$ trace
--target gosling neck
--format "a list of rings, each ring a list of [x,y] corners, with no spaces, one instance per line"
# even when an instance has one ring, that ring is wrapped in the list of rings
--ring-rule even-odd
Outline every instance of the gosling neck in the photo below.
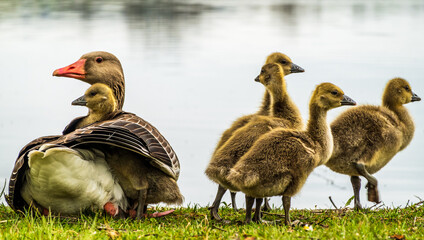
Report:
[[[273,89],[273,91],[269,91],[271,94],[270,116],[279,118],[283,118],[287,120],[291,123],[290,127],[298,129],[302,128],[302,121],[300,113],[297,107],[293,102],[290,97],[287,93],[286,86],[284,83],[279,89]]]
[[[270,113],[271,97],[268,90],[266,90],[263,97],[261,106],[260,107],[258,112],[256,113],[259,115],[265,116],[269,116]]]
[[[111,114],[118,110],[119,110],[117,103],[115,101],[111,104],[106,104],[102,105],[102,107],[98,109],[94,109],[90,108],[87,116],[81,119],[81,121],[77,124],[76,128],[81,128],[87,126],[96,122],[103,121],[109,119]]]
[[[333,146],[333,140],[330,129],[326,120],[327,112],[328,110],[321,107],[316,104],[311,104],[309,109],[310,113],[309,120],[307,126],[307,132],[310,136],[320,147],[316,147],[319,155],[319,162],[316,164],[319,165],[323,164],[328,160],[331,155]]]
[[[403,134],[403,142],[400,150],[404,149],[410,142],[412,139],[414,134],[415,128],[415,126],[413,120],[408,111],[407,108],[400,104],[397,105],[393,104],[388,104],[384,102],[383,101],[383,105],[395,113],[399,120],[399,127]]]

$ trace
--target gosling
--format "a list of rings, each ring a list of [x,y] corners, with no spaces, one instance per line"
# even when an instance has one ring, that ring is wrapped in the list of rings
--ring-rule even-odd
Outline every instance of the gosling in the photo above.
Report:
[[[377,179],[371,175],[375,173],[385,166],[397,153],[407,147],[413,138],[415,126],[413,121],[407,109],[402,105],[422,99],[412,92],[410,85],[407,81],[401,78],[394,78],[388,82],[383,93],[382,106],[364,105],[345,111],[332,122],[331,127],[334,138],[334,150],[330,160],[325,164],[333,171],[350,176],[354,194],[354,208],[357,210],[362,209],[359,195],[361,184],[361,180],[359,176],[365,177],[368,182],[366,186],[368,189],[368,200],[376,203],[380,202],[377,184]]]
[[[263,134],[276,127],[295,128],[297,129],[302,127],[302,120],[299,111],[296,106],[291,100],[287,92],[284,77],[284,70],[279,64],[271,63],[263,66],[260,74],[255,80],[263,84],[271,95],[270,116],[255,116],[244,126],[236,130],[223,146],[216,151],[211,160],[205,172],[210,179],[218,183],[220,187],[215,201],[211,210],[212,217],[219,220],[221,219],[217,213],[218,207],[221,199],[227,188],[233,191],[236,191],[226,179],[232,166],[237,162],[244,153],[246,153],[256,140]]]
[[[248,151],[235,165],[231,170],[226,180],[239,190],[246,194],[246,217],[245,222],[250,223],[252,218],[251,215],[253,203],[256,197],[256,207],[254,221],[258,222],[261,221],[261,210],[260,205],[263,197],[269,197],[279,195],[283,195],[283,205],[285,213],[285,223],[290,226],[290,219],[289,212],[291,201],[291,197],[298,193],[309,175],[315,167],[325,163],[329,158],[331,154],[333,145],[331,132],[327,124],[326,119],[327,111],[331,109],[344,105],[353,105],[357,104],[353,100],[346,96],[340,88],[330,83],[323,83],[318,85],[312,95],[309,105],[309,111],[310,117],[308,122],[306,131],[293,130],[280,128],[275,129],[261,136]]]

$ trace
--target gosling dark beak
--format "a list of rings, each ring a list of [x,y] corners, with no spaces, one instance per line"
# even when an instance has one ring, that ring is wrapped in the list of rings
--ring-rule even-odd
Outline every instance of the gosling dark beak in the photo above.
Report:
[[[82,96],[78,98],[73,101],[72,104],[73,105],[86,106],[87,102],[86,101],[85,96]]]
[[[343,98],[341,102],[341,105],[356,105],[356,102],[352,99],[349,97],[345,95],[343,95]]]
[[[259,78],[259,74],[255,79],[256,82],[260,82]]]
[[[411,102],[417,101],[421,101],[421,99],[418,95],[413,92],[412,93]]]
[[[295,73],[304,72],[305,70],[299,66],[293,63],[292,62],[292,66],[290,70],[291,73]]]

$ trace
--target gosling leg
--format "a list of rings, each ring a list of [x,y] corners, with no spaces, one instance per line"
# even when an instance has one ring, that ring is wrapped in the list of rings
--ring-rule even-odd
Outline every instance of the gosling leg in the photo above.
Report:
[[[357,176],[351,176],[351,181],[354,193],[354,208],[355,210],[359,210],[363,208],[362,207],[360,203],[360,193],[359,195],[361,184],[361,179]]]
[[[236,203],[236,197],[235,199],[236,193],[237,192],[230,192],[231,196],[232,206],[234,211],[238,211]]]
[[[218,212],[219,206],[221,202],[223,196],[227,190],[228,189],[226,189],[220,185],[218,186],[218,190],[214,201],[212,205],[209,209],[210,209],[211,218],[217,220],[217,221],[221,221],[223,219],[219,216]]]
[[[261,207],[263,200],[263,198],[258,198],[254,199],[256,200],[256,206],[254,215],[253,220],[254,221],[258,223],[262,221],[261,218]]]
[[[138,201],[137,212],[136,219],[139,220],[143,219],[144,218],[145,210],[145,205],[147,197],[147,189],[142,189],[140,190],[139,191],[139,197]]]
[[[262,211],[270,211],[271,209],[269,202],[269,198],[264,198],[264,205]]]
[[[248,195],[245,195],[246,203],[246,212],[245,223],[248,224],[251,222],[252,218],[252,209],[255,199],[255,198],[247,196]]]
[[[369,174],[366,169],[364,164],[360,163],[355,163],[355,167],[360,175],[364,176],[368,181],[366,187],[368,190],[368,201],[379,203],[380,201],[379,197],[378,188],[377,187],[378,183],[377,179]]]
[[[287,196],[283,196],[283,206],[285,214],[285,224],[288,226],[292,225],[291,224],[289,212],[291,204],[291,197]]]

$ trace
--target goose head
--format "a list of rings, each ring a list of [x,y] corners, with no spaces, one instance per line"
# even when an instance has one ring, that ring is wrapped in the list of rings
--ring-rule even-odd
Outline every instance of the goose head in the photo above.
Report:
[[[72,105],[76,105],[85,106],[90,109],[90,113],[95,113],[104,116],[118,110],[117,103],[114,96],[111,88],[104,84],[100,83],[96,83],[91,86],[85,93],[85,94],[72,102]]]
[[[345,95],[342,89],[331,83],[320,83],[316,88],[312,95],[310,102],[310,106],[317,106],[322,109],[327,110],[345,105],[356,105],[356,102],[349,97]]]
[[[121,64],[117,57],[107,52],[98,51],[85,54],[76,62],[65,67],[57,69],[53,72],[53,76],[64,77],[68,77],[78,79],[88,83],[92,85],[96,83],[101,83],[105,84],[111,88],[118,103],[118,108],[122,109],[125,91],[125,83],[123,71]]]
[[[262,83],[269,91],[274,92],[277,90],[281,91],[281,89],[285,89],[284,72],[283,68],[280,64],[272,63],[268,63],[270,64],[265,64],[262,68],[260,73],[255,79],[255,81]]]
[[[405,104],[416,101],[420,101],[421,99],[418,95],[413,92],[410,85],[405,79],[399,78],[394,78],[388,82],[384,91],[383,98],[383,105],[389,107],[398,107],[404,104]]]
[[[282,53],[278,52],[274,52],[267,57],[265,64],[272,63],[276,63],[281,65],[284,71],[284,75],[287,75],[291,73],[295,73],[304,72],[304,69],[297,65],[293,63],[291,59],[286,55]]]

